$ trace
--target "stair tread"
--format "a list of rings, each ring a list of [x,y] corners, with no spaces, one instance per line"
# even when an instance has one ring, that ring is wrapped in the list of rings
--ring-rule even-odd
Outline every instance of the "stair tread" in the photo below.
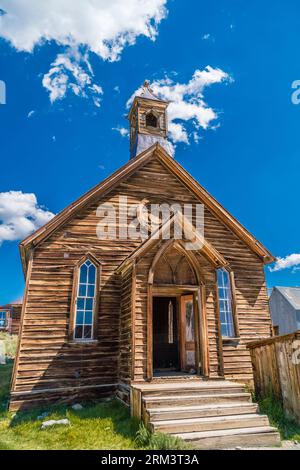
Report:
[[[153,413],[176,412],[187,411],[217,410],[221,409],[238,408],[240,407],[245,408],[253,407],[253,409],[257,409],[257,404],[244,402],[234,402],[230,403],[224,403],[197,405],[171,406],[163,408],[152,408],[150,407],[146,409],[150,414]]]
[[[251,414],[232,415],[224,416],[205,417],[195,418],[187,418],[181,419],[167,420],[157,421],[153,423],[155,426],[170,425],[174,426],[175,425],[184,425],[198,423],[207,423],[224,422],[228,421],[230,424],[230,421],[246,420],[253,419],[253,420],[258,419],[265,419],[267,415],[260,415],[256,413]]]
[[[260,427],[240,428],[228,429],[222,430],[202,431],[190,432],[178,433],[174,433],[175,436],[179,437],[184,440],[194,440],[208,438],[237,435],[258,434],[268,434],[270,433],[278,435],[277,429],[271,426],[258,426]]]
[[[171,384],[167,383],[157,384],[133,383],[131,387],[141,390],[143,393],[149,391],[159,391],[174,390],[178,391],[180,389],[208,389],[206,390],[215,389],[220,389],[224,388],[228,389],[235,388],[245,388],[245,385],[240,383],[224,381],[215,381],[211,380],[207,381],[196,380],[187,383],[185,382],[178,382],[175,384]]]
[[[173,400],[200,398],[205,398],[209,397],[213,400],[218,398],[221,397],[239,397],[244,396],[251,397],[251,394],[246,392],[242,392],[240,393],[223,393],[213,395],[209,394],[203,394],[198,396],[196,395],[174,395],[152,396],[143,396],[143,400],[147,402],[148,401],[157,401],[175,399]]]

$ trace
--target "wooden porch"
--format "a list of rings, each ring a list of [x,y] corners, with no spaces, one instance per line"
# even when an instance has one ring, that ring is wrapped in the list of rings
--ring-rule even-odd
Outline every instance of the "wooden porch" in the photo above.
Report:
[[[220,379],[216,380],[178,376],[177,380],[165,378],[157,378],[149,383],[131,383],[131,411],[132,415],[142,420],[149,429],[154,432],[158,431],[167,433],[181,438],[192,443],[193,447],[200,449],[208,449],[241,446],[280,446],[280,436],[276,429],[271,427],[267,416],[259,415],[257,404],[252,403],[251,394],[247,392],[244,385]]]

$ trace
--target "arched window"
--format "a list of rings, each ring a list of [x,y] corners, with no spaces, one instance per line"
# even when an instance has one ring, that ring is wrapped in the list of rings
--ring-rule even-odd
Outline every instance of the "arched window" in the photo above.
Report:
[[[226,338],[230,338],[235,337],[235,330],[233,314],[232,288],[229,272],[226,269],[222,268],[217,270],[218,293],[221,325],[221,330],[222,336]]]
[[[146,126],[152,127],[156,128],[158,125],[158,120],[156,116],[151,112],[146,115]]]
[[[96,298],[97,274],[97,267],[88,259],[79,267],[76,303],[74,337],[75,340],[91,340],[94,336],[94,319]]]

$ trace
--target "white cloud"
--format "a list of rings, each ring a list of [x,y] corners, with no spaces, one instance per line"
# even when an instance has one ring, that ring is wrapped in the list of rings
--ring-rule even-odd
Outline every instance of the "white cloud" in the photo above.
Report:
[[[29,193],[24,193],[19,191],[0,192],[0,246],[3,241],[13,241],[23,239],[53,218],[54,214],[40,206],[37,201],[35,194]]]
[[[188,135],[182,124],[177,123],[173,122],[170,122],[168,126],[168,129],[174,143],[179,142],[183,142],[187,143],[189,142],[188,137]]]
[[[213,42],[214,44],[215,40],[214,36],[213,36],[209,33],[205,33],[204,35],[203,33],[202,40],[207,41]]]
[[[5,11],[5,15],[0,15],[0,36],[10,42],[18,51],[33,52],[35,47],[50,41],[54,41],[65,49],[52,63],[50,71],[44,76],[43,83],[50,95],[52,102],[65,96],[68,89],[79,96],[85,96],[92,92],[93,82],[93,74],[88,59],[88,55],[91,51],[104,60],[115,61],[119,59],[125,47],[134,44],[138,36],[145,36],[152,40],[156,38],[159,24],[167,15],[166,5],[167,0],[101,0],[50,0],[46,1],[28,0],[1,0],[1,8]],[[94,98],[94,102],[98,107],[101,101]],[[95,88],[95,93],[101,94],[102,90]]]
[[[298,266],[300,265],[300,254],[296,253],[295,253],[282,258],[278,257],[273,267],[270,267],[270,271],[273,272],[279,271],[290,268],[295,268],[292,270],[298,270]]]
[[[34,109],[33,111],[32,109],[27,115],[28,118],[31,118],[35,113]]]
[[[68,90],[72,91],[75,95],[87,98],[91,98],[96,106],[99,107],[101,102],[101,96],[103,93],[102,87],[93,82],[94,73],[88,59],[88,53],[81,54],[77,48],[67,48],[66,52],[58,55],[52,64],[48,73],[44,75],[42,83],[45,88],[49,91],[50,101],[53,102],[64,98]]]
[[[175,143],[182,142],[189,143],[191,138],[198,142],[199,134],[201,128],[205,130],[215,127],[211,123],[217,119],[218,115],[204,100],[204,92],[205,88],[213,84],[232,81],[229,75],[220,69],[215,69],[209,66],[204,69],[195,71],[190,81],[186,83],[179,83],[167,77],[161,80],[154,81],[151,85],[152,92],[161,98],[170,102],[168,109],[169,129],[169,135],[171,140]],[[143,88],[141,86],[131,97],[126,104],[129,108],[134,98],[142,92]],[[185,124],[189,121],[193,124],[193,132],[189,134]]]
[[[122,137],[125,137],[129,135],[129,132],[127,128],[122,127],[118,126],[120,127],[112,128],[112,130],[119,132]]]

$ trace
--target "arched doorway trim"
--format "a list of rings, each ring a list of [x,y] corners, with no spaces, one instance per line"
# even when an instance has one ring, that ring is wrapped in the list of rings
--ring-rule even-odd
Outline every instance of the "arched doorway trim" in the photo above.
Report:
[[[209,376],[208,332],[206,313],[206,297],[205,280],[196,257],[194,253],[185,249],[183,244],[177,240],[168,240],[159,248],[154,258],[148,274],[147,330],[147,380],[153,379],[153,300],[154,296],[161,296],[170,295],[178,297],[189,294],[193,296],[193,301],[195,312],[195,327],[196,349],[197,373],[203,376]],[[154,284],[155,271],[159,261],[166,251],[173,248],[185,257],[195,276],[196,281],[196,285],[176,285],[170,286]],[[198,365],[201,364],[201,369]]]

